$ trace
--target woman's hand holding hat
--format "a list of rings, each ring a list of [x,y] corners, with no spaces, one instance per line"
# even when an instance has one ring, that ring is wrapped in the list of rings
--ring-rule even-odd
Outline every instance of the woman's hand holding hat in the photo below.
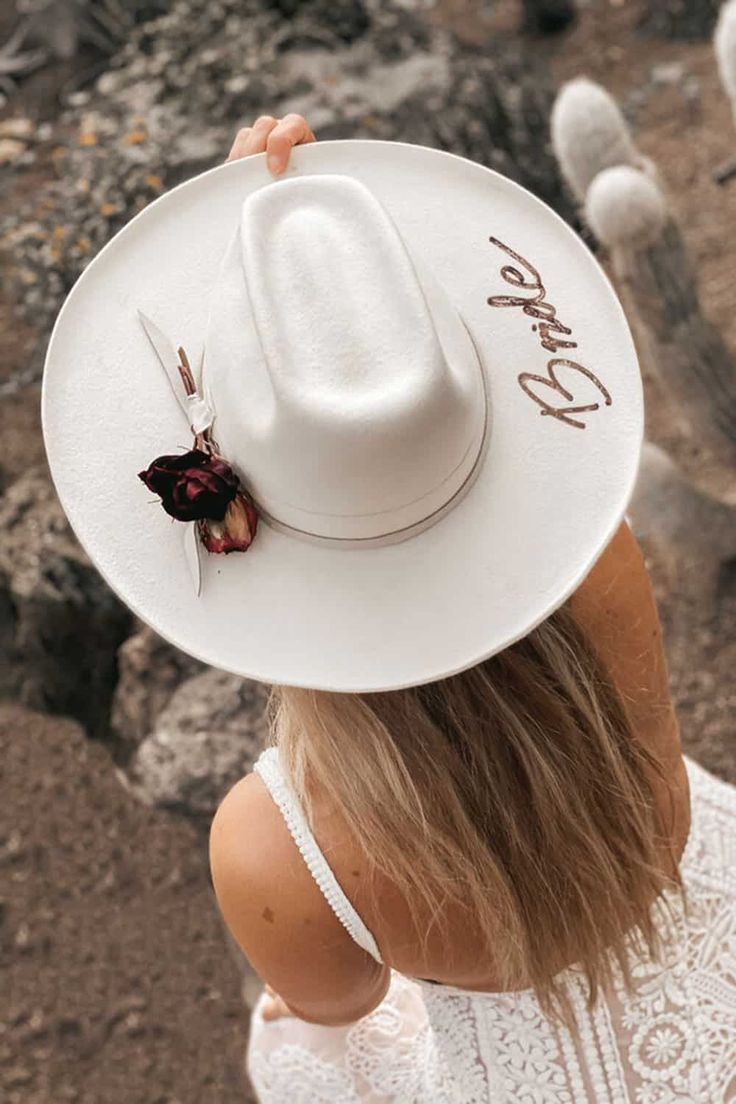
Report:
[[[268,169],[276,175],[284,171],[287,165],[291,148],[295,145],[315,142],[316,138],[304,117],[294,113],[289,113],[280,120],[268,115],[260,116],[252,126],[241,128],[237,133],[226,161],[231,161],[266,151]]]

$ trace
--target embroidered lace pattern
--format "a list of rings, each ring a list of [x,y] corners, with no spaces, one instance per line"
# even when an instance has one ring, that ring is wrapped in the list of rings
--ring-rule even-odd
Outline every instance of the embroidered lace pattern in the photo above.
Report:
[[[246,1065],[261,1104],[519,1104],[736,1104],[736,787],[726,784],[686,757],[691,793],[692,824],[681,867],[688,898],[684,908],[677,894],[668,894],[669,910],[660,905],[657,914],[665,948],[662,964],[631,948],[634,994],[628,994],[618,973],[614,989],[590,1012],[586,1009],[584,980],[574,967],[560,975],[575,1005],[578,1031],[574,1034],[546,1020],[532,991],[481,993],[407,977],[393,971],[387,996],[375,1010],[357,1023],[342,1027],[325,1027],[290,1018],[267,1022],[260,1016],[263,993],[253,1013]],[[294,824],[293,834],[328,900],[354,938],[367,932],[344,895],[327,877],[300,828],[286,788],[278,793]]]

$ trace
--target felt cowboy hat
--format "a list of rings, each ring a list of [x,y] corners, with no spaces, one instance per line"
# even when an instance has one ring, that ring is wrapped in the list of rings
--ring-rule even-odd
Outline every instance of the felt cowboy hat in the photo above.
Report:
[[[71,291],[56,321],[46,358],[42,404],[46,446],[55,486],[78,538],[113,590],[165,639],[211,665],[265,682],[350,692],[403,688],[460,672],[526,635],[578,587],[619,526],[634,487],[643,435],[643,397],[636,354],[620,304],[598,263],[573,231],[541,201],[505,177],[459,156],[407,143],[339,139],[295,147],[286,173],[274,180],[262,154],[221,165],[172,189],[133,218],[92,261]]]

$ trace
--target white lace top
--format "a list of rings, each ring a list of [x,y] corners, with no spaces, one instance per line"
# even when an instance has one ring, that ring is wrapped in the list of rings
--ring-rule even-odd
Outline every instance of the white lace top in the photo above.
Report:
[[[736,1104],[736,788],[720,780],[686,757],[691,793],[692,823],[680,866],[690,902],[687,916],[674,893],[672,920],[661,906],[658,911],[667,949],[664,967],[640,956],[634,958],[635,996],[627,995],[619,978],[614,995],[600,1001],[592,1014],[585,1007],[586,984],[574,966],[559,975],[574,1001],[579,1029],[575,1035],[545,1019],[532,990],[503,993],[480,993],[393,972],[387,996],[371,1014],[346,1027],[323,1027],[291,1017],[265,1022],[260,1014],[263,993],[253,1012],[247,1060],[248,1071],[261,1104],[562,1104]],[[353,939],[380,962],[378,945],[342,889],[319,848],[279,762],[278,748],[267,748],[254,765],[281,810],[292,835],[323,894]]]

